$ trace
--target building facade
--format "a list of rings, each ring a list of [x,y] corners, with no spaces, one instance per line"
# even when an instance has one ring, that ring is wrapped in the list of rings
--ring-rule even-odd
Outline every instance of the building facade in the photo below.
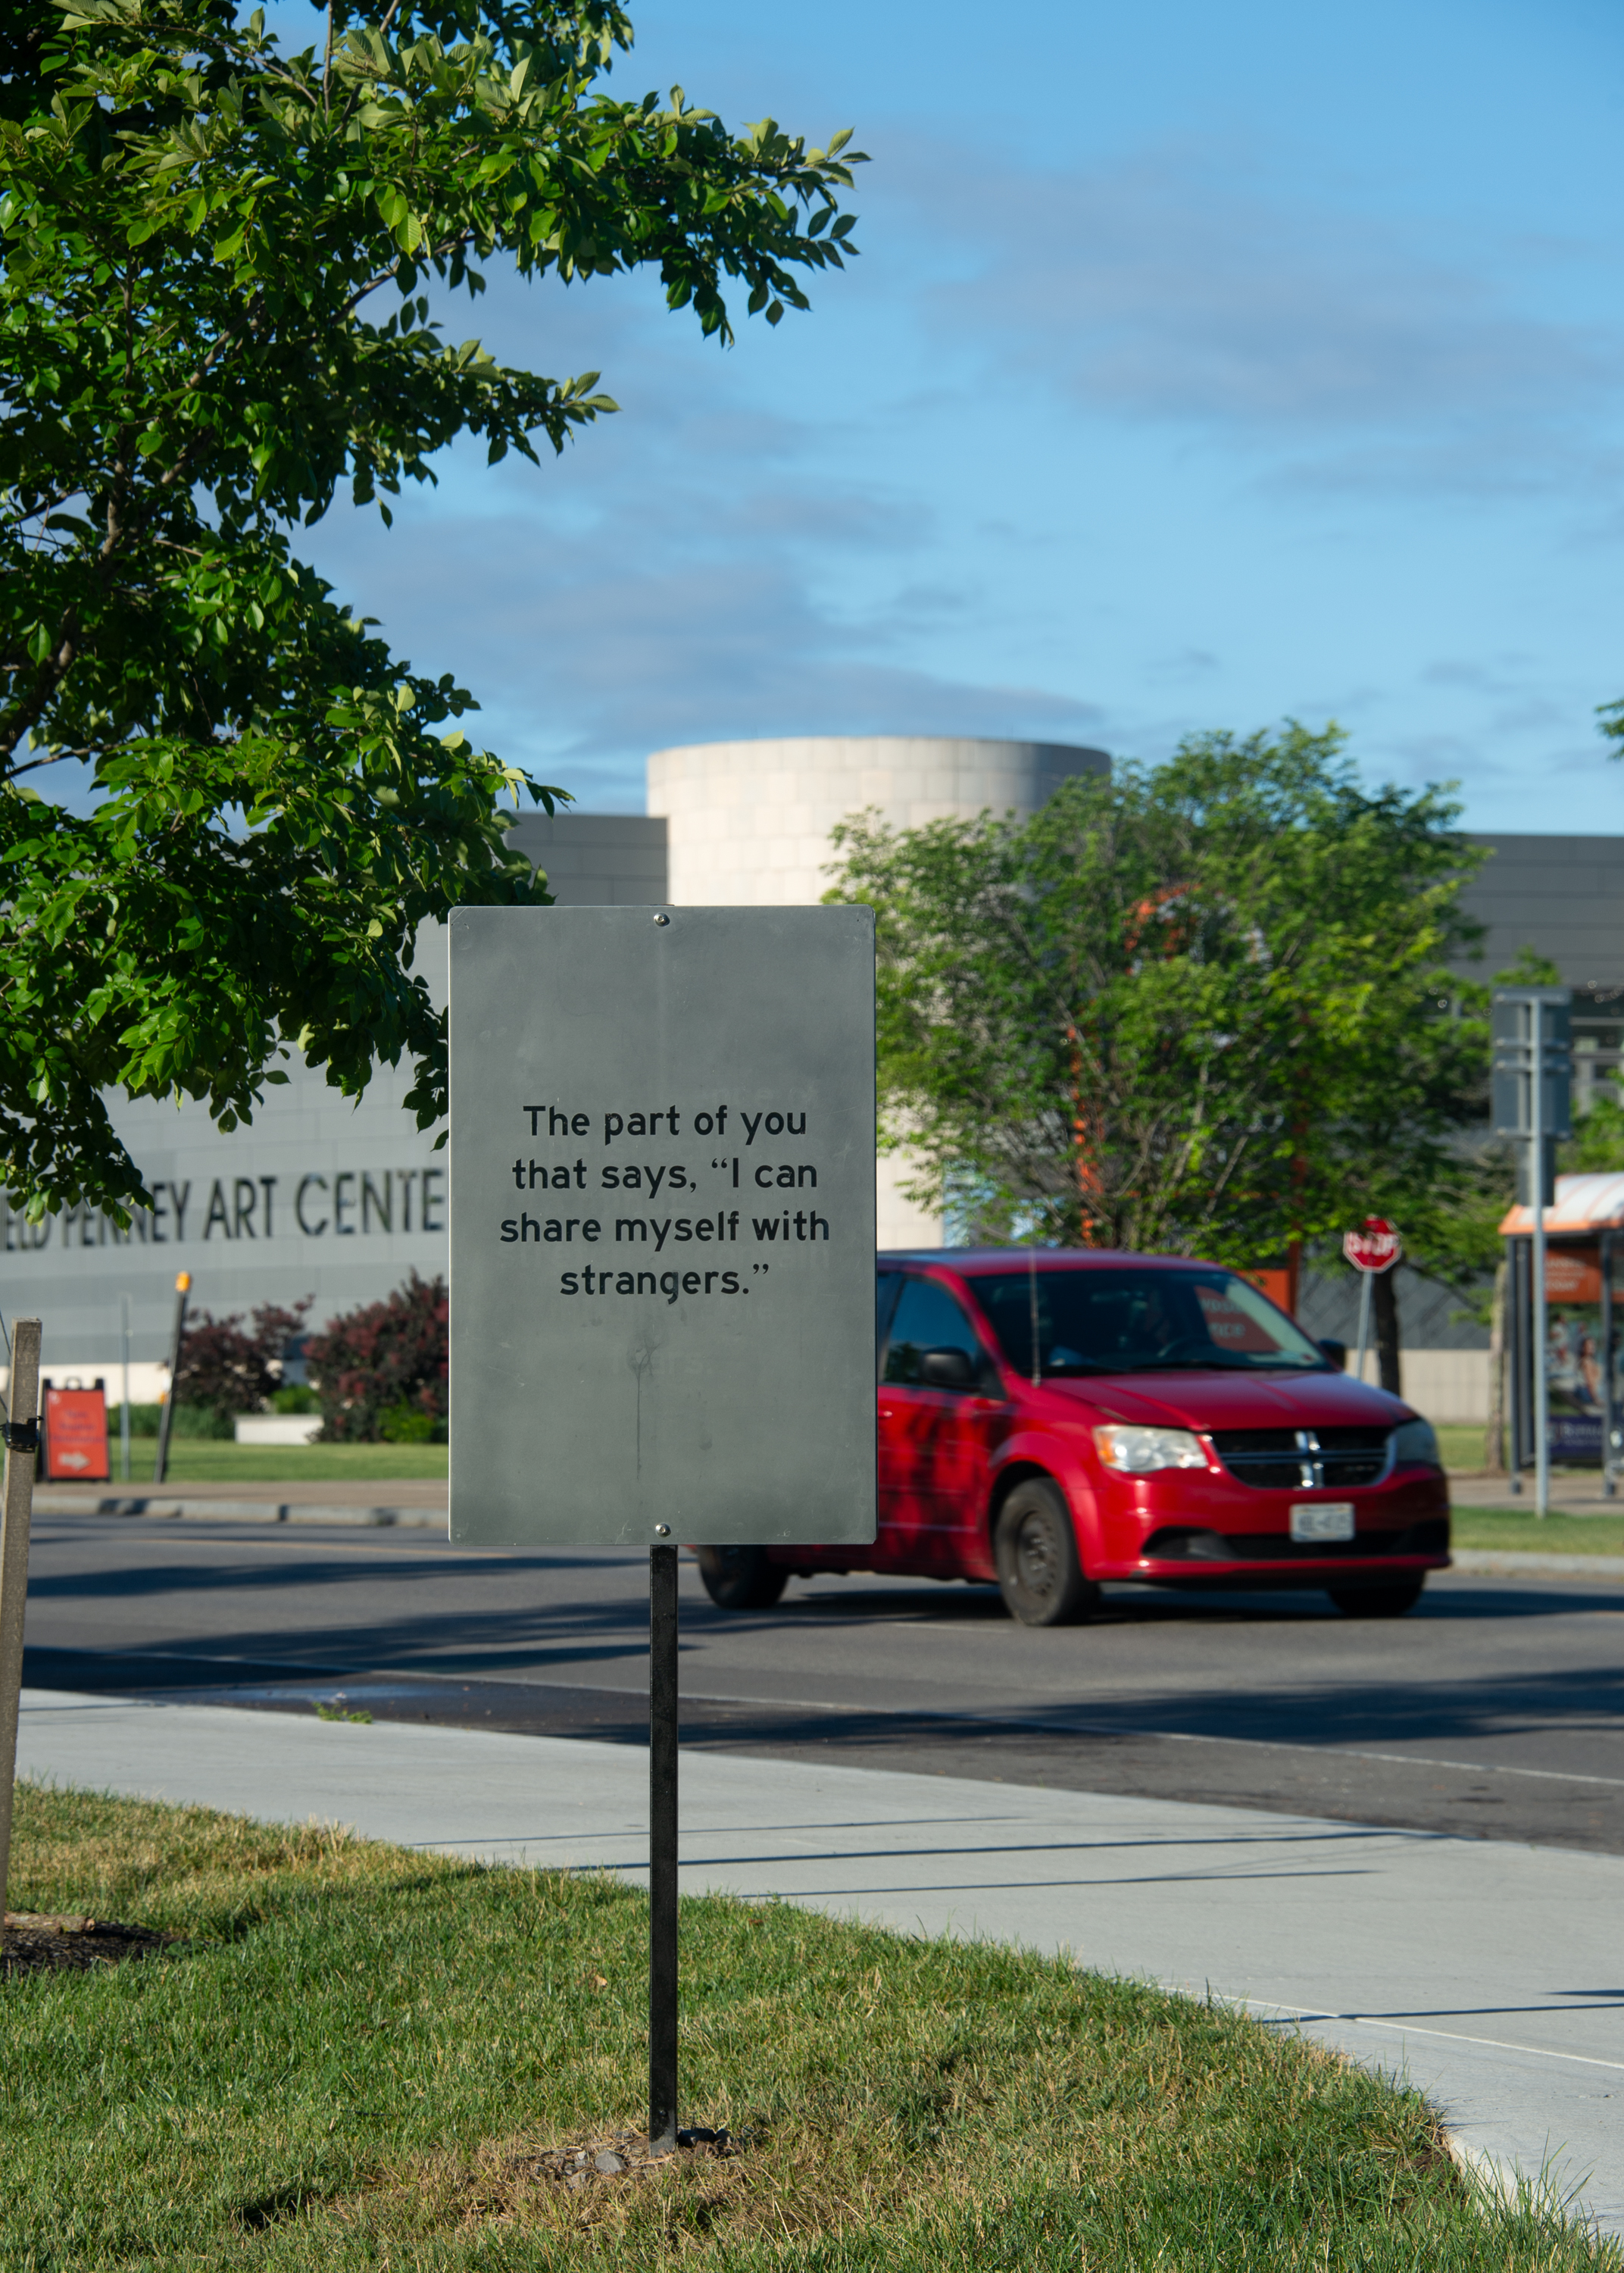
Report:
[[[192,1274],[191,1302],[217,1315],[309,1301],[311,1325],[388,1293],[414,1270],[429,1279],[446,1270],[450,1155],[404,1111],[408,1071],[381,1068],[363,1099],[349,1105],[310,1068],[293,1063],[251,1126],[221,1136],[200,1106],[121,1105],[115,1116],[158,1204],[123,1234],[95,1211],[70,1212],[33,1227],[0,1204],[0,1309],[43,1317],[45,1370],[56,1379],[103,1377],[116,1395],[128,1307],[132,1398],[151,1402],[161,1391],[177,1271]],[[1070,775],[1109,771],[1105,752],[1051,744],[920,737],[866,737],[722,743],[658,751],[649,761],[647,814],[526,814],[510,832],[564,904],[809,904],[830,882],[830,830],[843,815],[871,809],[895,827],[992,810],[1031,813]],[[1492,856],[1463,896],[1487,935],[1472,975],[1489,976],[1528,947],[1550,958],[1574,989],[1578,1104],[1624,1079],[1624,839],[1496,836],[1476,839]],[[1487,1414],[1486,1333],[1447,1292],[1402,1271],[1398,1283],[1407,1394],[1440,1419],[1470,1420]],[[1301,1310],[1309,1331],[1352,1340],[1356,1293],[1351,1272],[1307,1281]],[[891,1163],[881,1166],[879,1239],[884,1246],[939,1244],[941,1227],[903,1199]],[[445,989],[444,935],[427,927],[416,958],[438,1001]]]

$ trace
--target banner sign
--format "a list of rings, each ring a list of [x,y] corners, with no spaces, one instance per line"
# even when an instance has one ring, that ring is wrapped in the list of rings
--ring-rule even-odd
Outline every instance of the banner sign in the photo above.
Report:
[[[451,920],[451,1537],[471,1544],[865,1543],[875,1536],[873,918],[868,908],[582,908],[454,910]]]
[[[1601,1298],[1601,1275],[1599,1247],[1573,1248],[1550,1244],[1545,1250],[1545,1302],[1598,1305]]]

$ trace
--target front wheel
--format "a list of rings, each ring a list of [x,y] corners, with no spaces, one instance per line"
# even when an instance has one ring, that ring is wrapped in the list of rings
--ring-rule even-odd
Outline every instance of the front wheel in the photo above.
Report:
[[[786,1567],[770,1563],[764,1549],[757,1546],[701,1546],[693,1549],[706,1591],[715,1604],[727,1610],[760,1609],[772,1607],[782,1596],[790,1574]]]
[[[1396,1584],[1365,1587],[1341,1587],[1328,1589],[1330,1601],[1342,1614],[1350,1617],[1386,1618],[1403,1616],[1414,1607],[1423,1593],[1424,1579]]]
[[[1092,1616],[1098,1605],[1098,1588],[1088,1581],[1082,1570],[1069,1510],[1058,1487],[1044,1479],[1033,1479],[1015,1486],[999,1512],[994,1536],[995,1560],[1000,1590],[1010,1614],[1024,1625],[1039,1627],[1080,1622]]]

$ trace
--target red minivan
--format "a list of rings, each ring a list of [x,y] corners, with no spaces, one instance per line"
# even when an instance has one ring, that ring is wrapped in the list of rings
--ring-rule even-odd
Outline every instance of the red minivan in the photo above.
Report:
[[[1018,1621],[1044,1626],[1088,1617],[1104,1579],[1205,1589],[1321,1587],[1346,1615],[1391,1617],[1415,1605],[1428,1572],[1448,1564],[1449,1499],[1433,1429],[1397,1398],[1346,1377],[1293,1322],[1246,1279],[1219,1264],[1123,1252],[977,1249],[879,1255],[878,1259],[879,1533],[872,1548],[797,1546],[696,1549],[707,1593],[723,1609],[767,1608],[792,1576],[860,1570],[996,1583]]]

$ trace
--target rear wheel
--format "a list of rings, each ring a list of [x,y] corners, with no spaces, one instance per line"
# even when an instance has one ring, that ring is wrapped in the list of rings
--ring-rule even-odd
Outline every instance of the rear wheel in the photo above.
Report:
[[[1033,1479],[1015,1486],[1000,1509],[995,1527],[994,1549],[999,1587],[1007,1608],[1019,1623],[1034,1627],[1079,1622],[1090,1617],[1098,1606],[1098,1590],[1083,1574],[1069,1511],[1058,1487],[1044,1479]]]
[[[1423,1593],[1424,1579],[1384,1586],[1337,1587],[1328,1589],[1329,1599],[1339,1611],[1351,1617],[1396,1617],[1404,1615],[1415,1606]]]
[[[787,1567],[771,1563],[763,1549],[756,1546],[703,1546],[693,1549],[707,1593],[717,1606],[729,1610],[758,1609],[771,1607],[781,1598],[790,1575]]]

